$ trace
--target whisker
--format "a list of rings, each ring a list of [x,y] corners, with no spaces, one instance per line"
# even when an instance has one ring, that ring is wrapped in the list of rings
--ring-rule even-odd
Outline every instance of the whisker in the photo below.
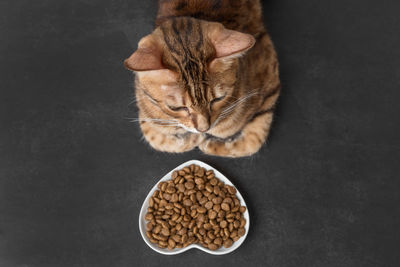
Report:
[[[259,94],[258,90],[254,90],[244,96],[239,98],[236,100],[230,105],[223,110],[221,112],[217,118],[212,125],[213,128],[220,120],[225,118],[230,115],[233,110],[234,112],[235,107],[236,107],[241,104],[248,100],[249,98],[258,94]]]
[[[241,98],[240,98],[234,102],[229,106],[222,111],[221,114],[224,114],[230,112],[234,108],[245,101],[249,98],[255,95],[260,94],[258,93],[251,93],[253,94],[249,94]]]

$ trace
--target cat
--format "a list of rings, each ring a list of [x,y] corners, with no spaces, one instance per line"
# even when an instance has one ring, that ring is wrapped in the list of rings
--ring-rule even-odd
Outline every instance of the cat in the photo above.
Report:
[[[249,156],[257,152],[266,140],[271,126],[275,104],[279,96],[281,87],[279,77],[278,62],[276,52],[262,21],[261,6],[259,0],[159,0],[154,31],[140,40],[138,48],[124,63],[125,67],[135,72],[135,82],[137,103],[139,110],[139,123],[145,140],[156,150],[175,153],[188,151],[197,147],[206,154],[228,157],[238,157]]]

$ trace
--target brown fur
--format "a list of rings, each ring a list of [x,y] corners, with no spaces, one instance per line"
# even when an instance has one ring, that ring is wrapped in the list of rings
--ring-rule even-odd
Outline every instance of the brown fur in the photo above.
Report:
[[[140,126],[145,138],[153,148],[161,151],[174,152],[183,152],[198,147],[207,154],[231,157],[249,156],[257,152],[265,141],[268,135],[273,116],[273,110],[280,92],[280,86],[277,57],[271,41],[262,23],[261,8],[259,0],[160,0],[155,30],[140,41],[138,50],[124,63],[128,68],[136,72],[136,96],[138,100]]]

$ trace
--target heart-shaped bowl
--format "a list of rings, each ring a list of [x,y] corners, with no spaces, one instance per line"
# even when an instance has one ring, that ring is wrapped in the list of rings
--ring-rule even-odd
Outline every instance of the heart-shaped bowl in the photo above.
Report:
[[[228,248],[222,247],[216,250],[211,250],[202,246],[201,244],[192,244],[186,247],[182,248],[177,248],[170,250],[166,248],[160,248],[155,244],[151,243],[146,234],[146,224],[145,215],[149,206],[149,199],[157,189],[157,184],[163,181],[170,180],[173,171],[181,169],[192,164],[195,164],[208,170],[213,170],[216,178],[217,178],[226,184],[231,186],[235,186],[226,177],[217,170],[209,165],[205,163],[198,160],[190,160],[178,166],[172,170],[159,180],[155,186],[151,189],[146,198],[141,208],[139,219],[139,226],[140,232],[144,240],[148,246],[157,252],[162,254],[169,255],[173,255],[181,253],[194,248],[199,249],[210,254],[217,255],[221,255],[229,253],[235,250],[242,244],[246,237],[248,233],[250,224],[248,209],[243,198],[240,193],[236,188],[236,195],[240,202],[240,205],[246,207],[246,210],[243,216],[246,221],[245,230],[245,234],[230,247]]]

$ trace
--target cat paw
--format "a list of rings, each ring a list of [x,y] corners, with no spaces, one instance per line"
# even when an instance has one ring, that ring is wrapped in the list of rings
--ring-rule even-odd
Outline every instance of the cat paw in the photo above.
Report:
[[[154,132],[144,135],[144,137],[151,147],[159,151],[173,153],[180,153],[189,151],[195,148],[200,142],[200,136],[192,134],[188,135],[181,136],[177,135],[166,135]]]
[[[262,144],[248,143],[243,138],[239,138],[235,140],[230,142],[226,141],[214,140],[209,139],[204,141],[199,145],[199,149],[205,153],[211,155],[227,157],[233,157],[231,158],[250,156],[257,152],[260,148]]]

